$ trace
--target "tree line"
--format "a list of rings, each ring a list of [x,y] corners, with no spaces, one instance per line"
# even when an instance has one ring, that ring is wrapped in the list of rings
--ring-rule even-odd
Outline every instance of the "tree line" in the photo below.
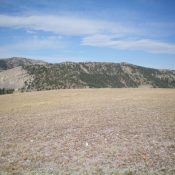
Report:
[[[0,95],[7,94],[12,94],[14,91],[14,89],[10,89],[0,88]]]

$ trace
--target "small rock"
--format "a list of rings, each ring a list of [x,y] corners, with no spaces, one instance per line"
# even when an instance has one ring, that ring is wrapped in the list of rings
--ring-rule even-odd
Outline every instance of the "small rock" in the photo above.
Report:
[[[27,159],[26,162],[28,164],[32,163],[31,162],[31,160]]]

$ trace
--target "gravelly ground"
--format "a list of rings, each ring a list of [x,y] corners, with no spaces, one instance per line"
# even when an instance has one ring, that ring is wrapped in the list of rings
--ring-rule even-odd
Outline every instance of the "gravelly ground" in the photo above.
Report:
[[[0,96],[0,174],[10,173],[11,174],[17,173],[28,174],[36,173],[59,174],[110,174],[116,172],[124,173],[126,171],[131,171],[135,174],[150,174],[153,172],[160,172],[157,174],[175,174],[175,89],[85,89],[83,90],[64,90],[36,92],[8,95]]]

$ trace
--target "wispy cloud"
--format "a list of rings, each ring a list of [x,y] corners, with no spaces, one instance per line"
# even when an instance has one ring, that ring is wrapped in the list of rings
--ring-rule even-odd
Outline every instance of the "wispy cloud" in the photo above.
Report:
[[[93,36],[89,36],[84,38],[82,42],[83,45],[86,45],[100,47],[104,47],[120,49],[125,50],[134,50],[150,52],[155,53],[164,53],[175,54],[175,44],[171,44],[169,43],[163,42],[147,39],[120,39],[122,38],[116,39],[110,36],[104,35],[95,35]]]
[[[61,49],[67,47],[68,43],[67,41],[63,41],[65,40],[60,36],[53,36],[43,37],[33,36],[33,37],[24,41],[20,41],[14,45],[13,44],[13,48],[30,49],[34,50],[37,49]]]
[[[132,29],[118,23],[116,23],[105,21],[96,20],[84,19],[75,17],[65,16],[42,15],[28,16],[16,16],[0,15],[0,26],[3,27],[8,27],[23,28],[37,30],[47,31],[66,35],[85,35],[90,34],[107,33],[124,34],[132,31]]]
[[[102,20],[90,19],[78,17],[68,16],[41,15],[24,16],[20,16],[0,15],[0,27],[22,28],[31,33],[36,34],[32,31],[40,30],[57,34],[51,37],[37,38],[37,37],[20,42],[18,42],[14,45],[2,46],[4,47],[0,49],[17,50],[24,49],[29,50],[53,49],[64,48],[66,44],[64,41],[57,37],[57,35],[78,36],[82,41],[81,45],[87,45],[97,47],[103,47],[120,49],[125,50],[136,50],[149,52],[156,53],[162,53],[175,54],[175,44],[167,43],[162,41],[158,41],[153,39],[149,39],[145,38],[142,34],[143,30],[135,28],[131,25],[126,25],[122,23],[113,22]],[[131,35],[137,39],[130,39]]]

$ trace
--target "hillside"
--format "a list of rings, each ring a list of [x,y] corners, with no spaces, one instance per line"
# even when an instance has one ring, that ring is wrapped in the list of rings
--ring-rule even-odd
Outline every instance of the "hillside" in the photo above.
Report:
[[[24,58],[11,58],[13,59],[0,60],[0,66],[1,70],[0,75],[0,88],[6,88],[6,84],[12,84],[7,88],[12,88],[19,89],[24,91],[37,90],[62,89],[73,88],[120,88],[135,87],[133,88],[142,87],[167,88],[175,88],[175,71],[171,70],[161,70],[143,67],[125,63],[110,63],[88,62],[75,63],[73,62],[68,62],[56,64],[51,64],[44,62],[40,61],[36,61]],[[12,76],[11,79],[7,76],[12,67],[13,70],[16,67],[20,67],[21,71],[23,71],[23,74],[17,73],[21,76],[16,76],[16,79]],[[18,82],[16,80],[17,80],[23,79],[23,83],[18,88],[14,85]]]

